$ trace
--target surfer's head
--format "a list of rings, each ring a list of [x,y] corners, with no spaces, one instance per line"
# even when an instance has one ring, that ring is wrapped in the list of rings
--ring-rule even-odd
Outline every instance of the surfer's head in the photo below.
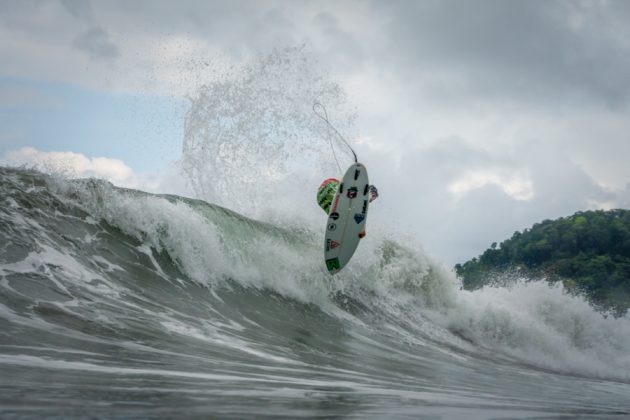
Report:
[[[317,195],[317,201],[319,206],[328,214],[333,200],[338,188],[339,184],[339,180],[333,178],[329,178],[322,182],[318,190]]]

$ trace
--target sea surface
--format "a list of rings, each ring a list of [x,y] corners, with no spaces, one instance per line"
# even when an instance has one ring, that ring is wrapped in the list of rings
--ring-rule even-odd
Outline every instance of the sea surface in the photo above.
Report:
[[[203,201],[118,188],[102,180],[66,180],[25,169],[0,168],[0,418],[263,418],[564,419],[630,419],[630,317],[615,318],[595,311],[585,300],[543,283],[517,281],[510,287],[465,291],[451,272],[397,237],[369,236],[350,265],[337,276],[329,276],[323,263],[323,233],[253,220]]]

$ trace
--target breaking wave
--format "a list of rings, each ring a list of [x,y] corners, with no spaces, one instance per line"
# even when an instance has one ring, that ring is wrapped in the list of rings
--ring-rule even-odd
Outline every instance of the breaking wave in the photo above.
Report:
[[[2,168],[0,172],[0,297],[2,400],[5,414],[52,410],[60,414],[79,414],[79,402],[93,401],[96,411],[120,410],[121,415],[145,414],[144,407],[154,407],[156,415],[172,414],[184,406],[238,417],[254,414],[256,407],[272,401],[271,415],[302,416],[316,413],[408,416],[417,406],[448,407],[454,417],[479,409],[478,415],[517,412],[628,413],[627,394],[630,377],[630,319],[610,317],[593,310],[584,300],[542,283],[518,283],[510,288],[488,288],[472,292],[462,290],[453,275],[422,253],[417,246],[373,233],[362,245],[348,268],[332,278],[322,264],[322,233],[304,228],[287,228],[245,217],[227,209],[198,200],[121,189],[101,180],[62,180],[30,170]],[[150,402],[153,394],[172,398]]]

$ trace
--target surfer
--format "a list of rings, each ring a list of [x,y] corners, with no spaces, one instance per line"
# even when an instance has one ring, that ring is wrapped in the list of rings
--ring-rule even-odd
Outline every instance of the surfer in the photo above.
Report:
[[[330,212],[331,205],[338,190],[340,181],[334,178],[330,178],[323,181],[318,190],[317,197],[318,205],[326,212],[327,216]],[[370,203],[378,197],[378,190],[374,185],[370,185],[369,190],[370,196],[369,201]],[[364,228],[359,234],[359,238],[365,237],[366,233]]]

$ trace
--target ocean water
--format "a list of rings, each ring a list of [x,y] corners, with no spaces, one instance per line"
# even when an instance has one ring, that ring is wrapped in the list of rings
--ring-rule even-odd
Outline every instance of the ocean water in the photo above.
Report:
[[[459,418],[463,419],[550,418],[630,418],[630,318],[608,316],[592,309],[583,299],[542,283],[517,282],[511,287],[463,291],[452,273],[401,239],[371,232],[348,268],[332,278],[323,265],[323,232],[254,220],[208,202],[118,188],[102,180],[66,180],[25,169],[0,168],[0,418],[210,418]]]

